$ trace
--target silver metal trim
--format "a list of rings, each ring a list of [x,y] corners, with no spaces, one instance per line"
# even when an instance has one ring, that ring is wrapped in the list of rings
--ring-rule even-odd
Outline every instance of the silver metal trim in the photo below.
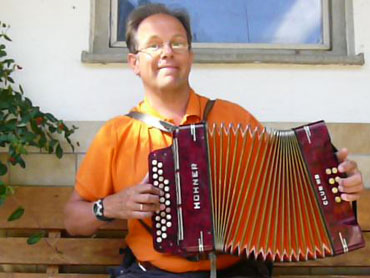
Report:
[[[341,241],[343,248],[344,253],[348,252],[349,251],[348,246],[348,245],[345,238],[343,238],[341,232],[339,232],[340,241]]]
[[[198,239],[199,251],[200,252],[204,252],[204,246],[203,235],[203,231],[200,231],[200,238]]]
[[[306,134],[309,144],[311,144],[311,134],[310,130],[308,126],[304,126],[304,131],[305,129]]]
[[[184,239],[183,222],[182,208],[180,206],[177,211],[178,213],[178,241],[182,240]]]
[[[190,127],[192,138],[193,136],[193,141],[196,142],[196,131],[194,123],[193,125],[192,123]]]

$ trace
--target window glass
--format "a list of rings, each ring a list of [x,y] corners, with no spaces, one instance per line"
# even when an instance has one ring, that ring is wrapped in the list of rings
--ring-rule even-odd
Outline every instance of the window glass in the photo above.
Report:
[[[299,45],[305,44],[316,45],[321,45],[325,43],[324,36],[323,18],[328,15],[323,13],[323,0],[234,0],[230,1],[220,0],[130,0],[119,0],[118,5],[118,20],[117,37],[118,41],[124,41],[125,27],[125,22],[128,15],[133,9],[139,5],[151,2],[154,3],[162,3],[172,8],[179,8],[186,9],[190,15],[192,24],[193,40],[196,43],[217,43],[244,44],[248,43],[253,44],[267,44],[294,45],[295,49]]]

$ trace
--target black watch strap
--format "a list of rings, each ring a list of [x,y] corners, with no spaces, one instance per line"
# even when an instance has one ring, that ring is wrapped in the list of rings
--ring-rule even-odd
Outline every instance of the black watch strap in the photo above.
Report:
[[[93,212],[96,218],[101,221],[110,222],[114,219],[113,218],[109,218],[104,216],[104,209],[103,200],[104,200],[103,198],[98,200],[93,204]]]

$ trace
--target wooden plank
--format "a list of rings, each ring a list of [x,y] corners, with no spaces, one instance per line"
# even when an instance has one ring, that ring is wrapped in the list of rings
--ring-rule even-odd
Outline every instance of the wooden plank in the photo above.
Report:
[[[58,187],[50,186],[46,187],[38,186],[17,186],[15,195],[9,197],[5,204],[0,209],[0,227],[6,229],[43,229],[64,230],[64,207],[73,190],[73,187]],[[127,221],[115,221],[103,226],[101,230],[127,230]],[[12,212],[19,206],[22,206],[26,209],[24,215],[17,221],[8,222],[7,219]]]
[[[109,278],[109,274],[56,274],[50,275],[52,274],[38,273],[0,273],[0,278]]]
[[[361,227],[363,231],[370,231],[370,189],[365,189],[358,202],[358,220]]]
[[[328,257],[324,259],[312,260],[304,262],[292,263],[276,263],[275,266],[288,267],[294,267],[298,266],[307,267],[322,266],[320,267],[329,266],[344,266],[348,267],[353,266],[370,266],[370,232],[365,232],[364,236],[366,243],[365,247],[345,254],[333,257]]]
[[[0,264],[20,264],[65,265],[93,265],[102,266],[119,265],[122,261],[122,255],[119,254],[119,249],[126,247],[123,239],[82,238],[45,238],[35,245],[28,245],[26,242],[27,238],[0,238]]]

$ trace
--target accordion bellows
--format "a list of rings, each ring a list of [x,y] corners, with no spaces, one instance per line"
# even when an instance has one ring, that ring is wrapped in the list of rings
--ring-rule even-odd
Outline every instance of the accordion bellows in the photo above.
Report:
[[[173,134],[173,145],[168,148],[151,152],[149,159],[150,182],[164,192],[160,200],[166,207],[165,211],[157,212],[153,217],[153,230],[154,246],[156,250],[186,256],[216,251],[247,257],[278,261],[297,261],[320,258],[341,254],[365,246],[361,231],[357,223],[350,203],[341,200],[337,182],[340,175],[337,168],[338,163],[324,122],[317,122],[309,125],[286,131],[268,129],[258,130],[243,126],[207,125],[203,123],[195,125],[180,126]]]

